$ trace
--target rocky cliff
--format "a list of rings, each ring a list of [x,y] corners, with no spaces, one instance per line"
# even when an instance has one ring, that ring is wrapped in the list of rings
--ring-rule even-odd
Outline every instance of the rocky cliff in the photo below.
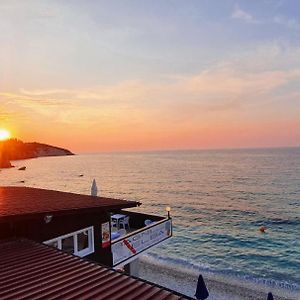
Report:
[[[25,143],[19,140],[15,139],[11,139],[6,141],[0,142],[0,168],[8,168],[12,166],[10,161],[15,160],[34,158],[39,157],[50,156],[54,156],[75,155],[71,151],[61,148],[45,144],[37,143],[36,142],[32,143]]]
[[[11,168],[12,166],[8,157],[6,153],[1,151],[1,148],[0,150],[0,168]]]

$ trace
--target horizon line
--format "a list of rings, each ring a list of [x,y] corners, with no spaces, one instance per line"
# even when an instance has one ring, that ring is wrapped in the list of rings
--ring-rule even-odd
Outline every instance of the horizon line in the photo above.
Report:
[[[102,150],[90,152],[91,151],[85,151],[75,152],[75,154],[94,154],[121,153],[142,153],[149,152],[147,153],[162,152],[182,152],[187,151],[185,152],[200,151],[222,151],[243,150],[266,150],[271,149],[269,150],[276,149],[291,149],[300,148],[300,145],[296,146],[277,146],[245,147],[239,147],[233,148],[229,147],[219,148],[194,148],[172,149],[164,149],[142,150],[121,150],[101,151]]]

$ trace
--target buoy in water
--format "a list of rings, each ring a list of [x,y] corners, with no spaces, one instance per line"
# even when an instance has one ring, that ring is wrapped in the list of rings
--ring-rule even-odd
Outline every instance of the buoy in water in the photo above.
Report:
[[[259,230],[261,233],[265,233],[267,228],[265,226],[261,226],[259,229]]]

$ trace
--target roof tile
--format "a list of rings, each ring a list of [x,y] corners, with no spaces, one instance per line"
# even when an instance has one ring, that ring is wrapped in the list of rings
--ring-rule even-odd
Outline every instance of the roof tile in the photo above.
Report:
[[[123,299],[134,299],[138,300],[151,299],[156,300],[161,299],[171,299],[175,300],[184,299],[192,299],[155,285],[123,274],[80,258],[68,254],[53,248],[27,240],[16,240],[12,241],[0,241],[0,299],[98,299],[107,299],[112,300]]]
[[[0,187],[0,217],[7,217],[55,212],[65,213],[77,211],[78,212],[82,212],[93,209],[103,210],[118,209],[139,206],[140,202],[108,198],[90,196],[66,192],[57,191],[26,187]]]

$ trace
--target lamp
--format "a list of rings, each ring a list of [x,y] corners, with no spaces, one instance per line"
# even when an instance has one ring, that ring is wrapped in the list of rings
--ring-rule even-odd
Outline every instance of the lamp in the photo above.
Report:
[[[54,216],[49,214],[44,217],[44,221],[46,224],[50,223],[53,217]]]
[[[171,208],[170,206],[167,206],[166,209],[168,216],[168,218],[170,218],[170,214]]]

